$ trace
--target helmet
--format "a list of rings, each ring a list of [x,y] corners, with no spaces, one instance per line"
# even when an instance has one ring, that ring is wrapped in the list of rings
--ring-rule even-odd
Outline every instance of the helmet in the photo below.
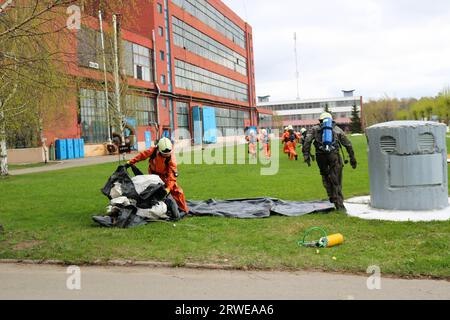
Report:
[[[170,154],[172,151],[173,145],[172,147],[172,143],[169,138],[163,137],[165,138],[160,139],[157,145],[159,151],[163,154]]]
[[[302,135],[303,134],[308,131],[307,130],[306,128],[302,128],[301,131]]]
[[[322,121],[327,118],[328,118],[332,119],[332,115],[330,113],[326,112],[325,112],[321,114],[319,120]]]
[[[293,126],[291,125],[289,125],[288,128],[288,130],[293,130]]]
[[[261,134],[265,136],[266,134],[267,136],[267,130],[266,129],[262,129],[261,132]]]
[[[284,130],[284,131],[288,131],[289,129],[289,127],[285,127]]]

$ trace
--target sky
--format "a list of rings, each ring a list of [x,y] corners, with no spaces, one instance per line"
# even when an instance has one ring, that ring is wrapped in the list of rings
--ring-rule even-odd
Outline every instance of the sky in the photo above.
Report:
[[[450,0],[323,0],[319,1],[303,0],[221,0],[229,7],[253,27],[256,83],[257,96],[271,95],[271,101],[294,100],[297,96],[297,88],[294,47],[294,31],[297,35],[297,44],[300,80],[300,99],[314,98],[337,97],[342,96],[341,89],[355,89],[355,95],[362,95],[365,100],[380,98],[386,95],[396,98],[434,96],[445,87],[450,86]]]

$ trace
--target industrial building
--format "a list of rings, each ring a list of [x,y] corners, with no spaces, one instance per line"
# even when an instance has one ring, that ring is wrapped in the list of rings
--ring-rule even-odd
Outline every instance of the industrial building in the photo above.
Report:
[[[158,135],[166,135],[179,143],[188,144],[214,143],[222,138],[209,135],[205,141],[204,132],[219,128],[226,136],[241,136],[246,126],[257,126],[260,116],[256,107],[252,28],[222,2],[218,0],[134,0],[138,7],[127,11],[121,25],[121,53],[123,72],[126,78],[127,94],[122,103],[131,111],[126,116],[127,135],[134,138],[133,147],[138,150],[148,148]],[[54,145],[57,139],[84,139],[85,156],[105,155],[108,136],[120,138],[116,128],[112,127],[108,135],[108,112],[114,112],[106,108],[106,96],[104,88],[103,55],[101,54],[98,9],[94,4],[82,9],[89,16],[83,19],[81,29],[77,31],[76,41],[66,45],[76,52],[72,61],[68,63],[67,72],[76,79],[73,98],[64,102],[66,110],[64,119],[44,124],[43,133],[47,146]],[[105,13],[103,25],[105,32],[107,57],[111,56],[111,47],[112,22],[111,14]],[[109,82],[109,99],[114,100],[112,65],[108,60],[106,64]],[[261,118],[267,123],[272,112],[263,109]],[[10,147],[20,148],[33,146],[24,144]],[[10,153],[14,159],[14,149]]]
[[[352,112],[355,105],[360,116],[363,109],[363,96],[353,96],[353,90],[350,91],[343,91],[345,96],[336,98],[308,99],[303,100],[281,101],[273,102],[267,101],[268,96],[260,97],[259,101],[265,100],[265,102],[258,102],[258,109],[264,109],[273,112],[275,118],[273,122],[273,126],[281,129],[291,124],[297,132],[304,128],[308,129],[317,124],[321,113],[327,110],[333,115],[335,121],[343,130],[348,131],[351,123]]]

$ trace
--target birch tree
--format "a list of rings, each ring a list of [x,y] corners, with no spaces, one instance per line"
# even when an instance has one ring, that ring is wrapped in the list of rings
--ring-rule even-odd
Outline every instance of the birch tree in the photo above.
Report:
[[[100,9],[110,14],[119,11],[133,10],[135,5],[134,0],[38,0],[8,0],[0,3],[0,172],[1,176],[8,175],[7,148],[7,140],[8,130],[15,128],[21,128],[32,125],[42,128],[43,118],[53,114],[58,105],[55,101],[63,101],[68,87],[72,87],[76,84],[75,79],[69,77],[65,71],[69,58],[77,53],[64,51],[62,44],[69,41],[76,41],[73,27],[78,28],[84,18],[95,9]],[[42,137],[40,142],[44,145]]]

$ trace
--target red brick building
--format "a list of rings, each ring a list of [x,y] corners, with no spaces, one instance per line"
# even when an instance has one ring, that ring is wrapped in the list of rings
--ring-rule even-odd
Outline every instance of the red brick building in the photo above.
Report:
[[[221,138],[205,140],[204,132],[216,128],[228,135],[242,135],[245,126],[258,124],[258,113],[256,107],[252,28],[219,0],[136,0],[137,8],[124,10],[121,28],[122,42],[122,66],[128,81],[127,97],[124,101],[132,112],[127,118],[127,133],[136,136],[139,151],[149,146],[150,140],[154,141],[157,136],[164,135],[192,144],[213,143]],[[65,102],[68,108],[65,121],[48,124],[43,130],[49,146],[57,139],[84,138],[85,142],[85,152],[87,156],[105,154],[105,143],[108,137],[106,98],[104,89],[103,56],[100,51],[99,21],[96,8],[90,8],[92,16],[83,20],[81,30],[77,31],[77,40],[69,44],[77,53],[68,65],[69,73],[77,79],[77,86],[72,99]],[[108,46],[112,41],[106,37],[109,96],[113,99],[113,85]],[[111,16],[105,16],[103,26],[106,34],[110,36],[112,28]],[[112,128],[113,134],[117,134],[117,128]],[[176,133],[176,128],[184,131]]]

